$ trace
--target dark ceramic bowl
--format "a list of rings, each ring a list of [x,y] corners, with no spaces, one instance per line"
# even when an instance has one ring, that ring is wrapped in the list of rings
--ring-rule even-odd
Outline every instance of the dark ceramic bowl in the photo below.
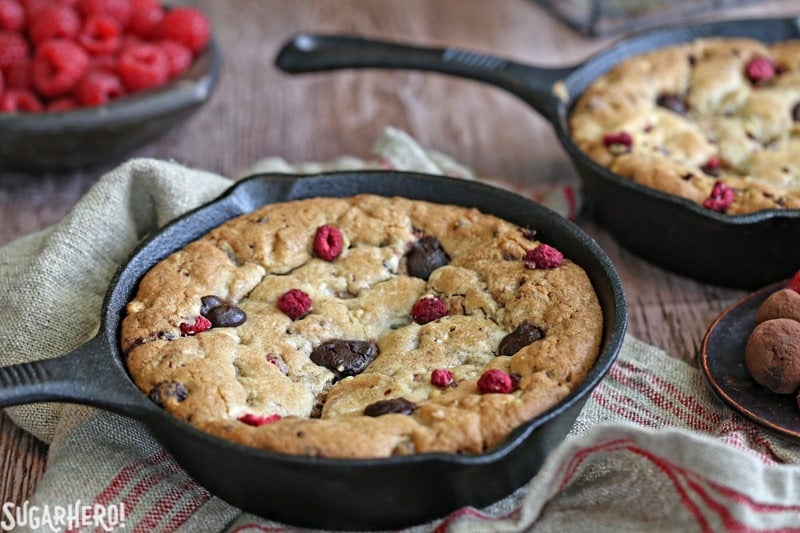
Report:
[[[97,107],[88,107],[65,112],[23,113],[0,113],[0,170],[38,171],[79,168],[118,161],[127,154],[165,134],[186,120],[209,99],[220,75],[221,57],[217,46],[212,40],[204,53],[197,57],[190,69],[174,81],[160,88],[133,94]]]
[[[384,171],[337,172],[310,176],[261,175],[240,181],[219,198],[173,222],[145,241],[130,257],[110,285],[102,311],[102,324],[96,337],[66,356],[0,368],[0,407],[39,401],[85,402],[143,421],[189,474],[212,493],[243,510],[267,518],[304,527],[341,530],[402,528],[435,519],[463,506],[483,507],[500,499],[531,480],[550,453],[564,439],[591,393],[614,363],[623,341],[627,322],[627,309],[623,286],[613,265],[599,246],[578,227],[547,208],[511,192],[476,182],[438,176]],[[269,203],[321,196],[341,197],[365,193],[394,196],[474,207],[519,225],[535,228],[539,239],[552,244],[586,270],[599,299],[605,321],[600,356],[584,381],[559,403],[515,430],[506,440],[484,454],[470,455],[432,453],[379,459],[340,459],[288,455],[252,448],[203,433],[159,408],[137,389],[127,373],[117,339],[125,305],[132,298],[142,276],[161,259],[225,221]]]

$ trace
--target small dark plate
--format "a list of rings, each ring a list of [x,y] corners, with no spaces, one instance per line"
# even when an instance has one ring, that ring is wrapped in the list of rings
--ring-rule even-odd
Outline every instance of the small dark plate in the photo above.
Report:
[[[746,370],[744,357],[747,341],[754,328],[754,318],[758,308],[769,295],[786,286],[785,280],[768,286],[744,297],[727,309],[710,325],[702,344],[700,366],[709,385],[719,397],[735,410],[756,423],[800,444],[800,411],[794,394],[780,395],[772,392],[754,381]]]
[[[130,95],[101,106],[83,108],[65,112],[21,113],[0,113],[0,170],[36,171],[79,168],[120,161],[125,155],[165,134],[186,120],[209,99],[217,83],[221,68],[221,56],[218,48],[212,38],[207,48],[181,76],[163,87]]]

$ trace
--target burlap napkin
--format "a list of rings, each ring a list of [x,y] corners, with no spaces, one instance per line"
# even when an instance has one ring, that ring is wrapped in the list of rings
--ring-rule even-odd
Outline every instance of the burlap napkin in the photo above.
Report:
[[[436,522],[412,527],[411,531],[705,531],[800,530],[800,448],[765,432],[730,411],[708,391],[696,369],[630,337],[626,339],[617,364],[593,393],[568,438],[550,457],[534,480],[514,494],[486,509],[463,508]],[[115,270],[139,239],[188,209],[215,197],[232,183],[227,179],[165,161],[134,159],[103,177],[60,224],[0,248],[0,364],[59,356],[89,339],[97,332],[103,295]],[[19,425],[50,444],[47,469],[28,506],[64,508],[78,504],[110,508],[124,502],[124,517],[117,526],[127,531],[279,531],[296,529],[242,513],[216,498],[190,479],[138,422],[82,406],[40,404],[7,410]],[[404,133],[389,129],[376,145],[375,161],[344,158],[325,166],[292,167],[275,158],[258,163],[259,170],[298,171],[379,166],[472,177],[468,170],[441,154],[426,152]],[[569,217],[576,207],[574,191],[571,184],[524,193],[539,197]],[[0,514],[0,528],[8,517]]]

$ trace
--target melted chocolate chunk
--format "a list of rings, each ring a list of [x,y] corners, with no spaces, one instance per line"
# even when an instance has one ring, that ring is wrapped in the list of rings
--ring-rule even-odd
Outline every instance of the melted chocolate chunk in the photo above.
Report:
[[[417,405],[413,402],[401,397],[402,398],[396,398],[378,401],[366,406],[364,410],[364,415],[372,417],[376,417],[388,414],[396,413],[409,415],[417,409]]]
[[[668,109],[679,115],[684,115],[687,110],[686,102],[683,99],[676,95],[670,94],[662,94],[657,98],[656,102],[658,106]]]
[[[450,260],[449,256],[442,247],[440,242],[434,236],[425,236],[415,243],[412,249],[408,252],[407,257],[408,270],[410,275],[424,280],[428,280],[430,274],[438,268],[449,264]]]
[[[224,304],[223,300],[218,297],[214,295],[208,295],[201,298],[201,305],[200,314],[207,317],[208,312],[215,307]]]
[[[174,398],[178,403],[183,401],[188,397],[188,392],[184,384],[175,381],[169,382],[165,381],[158,384],[151,389],[148,395],[151,401],[152,401],[161,407],[168,398]]]
[[[518,326],[515,330],[504,337],[500,342],[498,348],[498,354],[501,355],[511,356],[524,347],[544,337],[544,332],[538,327],[525,322]]]
[[[798,103],[794,105],[792,109],[791,114],[793,121],[798,122],[800,122],[800,102],[798,102]]]
[[[247,318],[246,313],[241,309],[235,305],[223,303],[212,308],[207,312],[206,316],[211,322],[214,327],[235,327],[244,323]]]
[[[310,357],[315,364],[325,367],[334,372],[337,380],[349,376],[357,375],[367,367],[378,355],[378,347],[374,342],[336,339],[327,341],[314,348]]]

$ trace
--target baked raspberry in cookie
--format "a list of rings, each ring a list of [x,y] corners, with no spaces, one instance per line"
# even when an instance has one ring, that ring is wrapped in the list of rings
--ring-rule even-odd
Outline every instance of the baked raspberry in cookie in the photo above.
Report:
[[[708,38],[660,49],[624,60],[595,81],[579,98],[570,117],[571,134],[576,145],[597,162],[616,173],[649,187],[688,199],[712,211],[728,214],[743,214],[765,209],[800,209],[800,40],[789,40],[769,45],[745,38]]]
[[[130,373],[139,389],[172,415],[214,435],[248,445],[284,453],[343,458],[368,458],[431,452],[480,453],[500,443],[512,430],[558,403],[584,379],[599,354],[603,323],[599,301],[585,272],[552,244],[534,240],[535,232],[470,208],[361,194],[350,198],[319,198],[272,204],[227,222],[163,260],[144,276],[123,320],[120,341]]]

